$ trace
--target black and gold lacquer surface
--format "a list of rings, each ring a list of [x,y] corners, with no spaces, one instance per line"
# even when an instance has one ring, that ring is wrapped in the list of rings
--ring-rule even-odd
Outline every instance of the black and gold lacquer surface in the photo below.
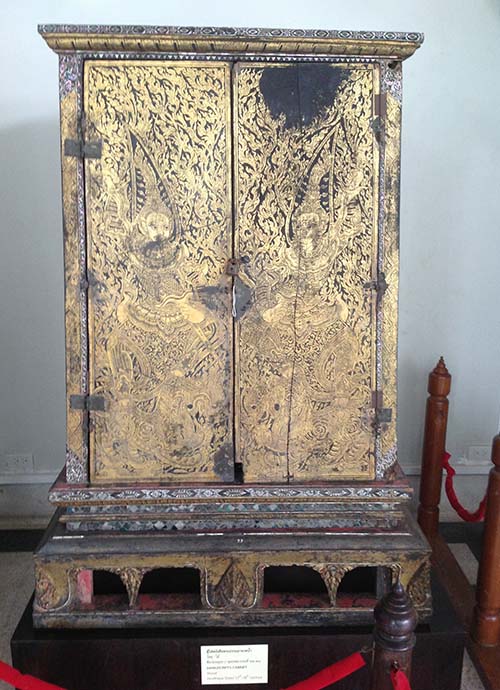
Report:
[[[231,250],[229,67],[225,64],[189,63],[88,61],[85,66],[84,84],[87,137],[102,139],[102,158],[86,161],[86,199],[88,244],[90,352],[90,393],[105,397],[105,411],[94,413],[90,436],[91,478],[95,481],[157,479],[214,481],[233,478],[232,423],[232,344],[230,279],[223,270]]]
[[[236,212],[236,253],[243,258],[242,278],[253,290],[253,303],[236,327],[236,409],[240,456],[248,480],[296,481],[343,478],[374,478],[374,434],[370,415],[371,393],[375,386],[374,365],[375,330],[374,293],[368,287],[376,276],[378,151],[372,127],[374,97],[378,87],[378,74],[374,66],[241,64],[237,66],[235,90]]]
[[[88,235],[90,393],[105,398],[105,411],[92,414],[91,477],[98,481],[147,479],[190,480],[232,480],[235,462],[241,463],[245,480],[255,482],[374,477],[372,393],[375,387],[375,298],[370,286],[376,278],[378,151],[372,124],[379,74],[373,65],[242,64],[225,64],[136,61],[88,61],[84,73],[86,136],[103,142],[102,158],[86,162],[86,196]]]

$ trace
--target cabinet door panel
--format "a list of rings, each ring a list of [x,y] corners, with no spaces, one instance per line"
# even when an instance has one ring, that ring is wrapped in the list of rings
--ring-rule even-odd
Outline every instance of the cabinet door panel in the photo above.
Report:
[[[276,65],[239,63],[234,80],[235,195],[235,254],[241,258],[240,278],[252,292],[252,302],[236,324],[236,384],[235,407],[238,451],[247,481],[299,481],[374,477],[374,435],[372,425],[372,392],[375,387],[375,358],[376,328],[374,291],[366,286],[376,278],[377,237],[378,147],[372,127],[374,96],[378,88],[378,73],[374,65],[290,64]]]
[[[86,161],[86,204],[88,240],[90,393],[104,397],[106,410],[91,413],[90,449],[91,477],[94,482],[151,480],[182,481],[216,481],[233,479],[234,458],[232,432],[232,327],[230,278],[224,271],[232,249],[230,160],[230,68],[226,63],[143,61],[89,61],[85,63],[84,96],[87,140],[102,139],[102,157]]]

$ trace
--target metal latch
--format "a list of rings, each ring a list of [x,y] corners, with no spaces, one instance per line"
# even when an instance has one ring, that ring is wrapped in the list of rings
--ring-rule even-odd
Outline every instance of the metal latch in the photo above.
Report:
[[[234,258],[230,258],[227,262],[225,271],[227,275],[234,276],[238,275],[239,272],[240,260]]]
[[[234,276],[238,275],[240,270],[240,265],[249,263],[249,256],[244,256],[239,258],[231,258],[227,261],[226,266],[225,272],[229,275]]]
[[[90,411],[105,411],[105,397],[97,395],[81,395],[75,394],[70,396],[70,408],[75,410]]]
[[[382,297],[388,288],[388,284],[386,280],[385,274],[382,270],[378,275],[378,279],[373,281],[368,282],[364,284],[364,288],[367,289],[375,290],[378,296]]]

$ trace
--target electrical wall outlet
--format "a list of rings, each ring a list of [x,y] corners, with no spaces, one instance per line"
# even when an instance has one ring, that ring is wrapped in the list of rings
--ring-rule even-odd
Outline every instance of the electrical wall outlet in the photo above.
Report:
[[[13,453],[11,454],[6,454],[0,457],[0,474],[15,475],[34,473],[34,461],[33,454]]]
[[[485,464],[490,463],[491,459],[491,445],[479,445],[469,447],[468,452],[468,460],[470,463]]]

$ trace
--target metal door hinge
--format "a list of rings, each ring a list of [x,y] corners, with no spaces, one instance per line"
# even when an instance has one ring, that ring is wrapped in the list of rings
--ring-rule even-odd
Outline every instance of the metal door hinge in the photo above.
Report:
[[[364,284],[364,288],[367,289],[375,290],[378,296],[382,297],[388,288],[388,284],[386,280],[385,273],[381,271],[378,275],[378,279],[373,281],[368,282]]]
[[[95,429],[95,422],[87,412],[87,413],[83,415],[82,426],[83,433],[86,434],[93,432]]]
[[[88,290],[90,286],[91,287],[95,286],[98,282],[95,278],[91,271],[87,269],[85,276],[81,278],[80,283],[80,289],[83,290]]]
[[[68,138],[64,140],[64,155],[67,156],[81,158],[88,158],[99,159],[102,155],[102,140],[92,140],[86,141],[86,134],[85,119],[82,115],[78,121],[77,130],[77,137],[73,139]]]
[[[70,395],[70,408],[74,410],[91,411],[105,411],[106,407],[105,403],[105,399],[103,396],[95,395]]]
[[[375,94],[374,99],[374,116],[371,125],[377,141],[380,144],[383,132],[383,125],[386,117],[387,109],[387,98],[385,93],[381,93],[379,94]]]
[[[379,408],[383,407],[383,391],[381,390],[373,390],[372,393],[372,407],[375,408]]]
[[[391,423],[392,419],[392,408],[382,408],[375,411],[375,425],[378,426],[385,424]]]
[[[102,140],[88,141],[86,142],[81,139],[65,139],[64,144],[64,155],[67,156],[81,158],[86,158],[99,159],[102,155]]]
[[[381,93],[375,94],[374,99],[374,115],[384,120],[386,116],[387,110],[387,93]]]
[[[383,408],[383,390],[376,390],[372,392],[372,407],[375,408],[374,421],[373,423],[375,427],[380,427],[380,425],[390,423],[392,420],[392,408]]]

